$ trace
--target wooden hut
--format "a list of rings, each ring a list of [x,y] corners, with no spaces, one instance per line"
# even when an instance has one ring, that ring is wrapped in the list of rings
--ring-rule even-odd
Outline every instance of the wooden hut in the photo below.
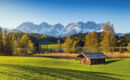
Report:
[[[82,53],[79,55],[77,56],[80,57],[81,60],[81,64],[86,64],[90,65],[95,64],[100,64],[105,63],[105,59],[108,57],[103,54],[104,53],[98,52],[89,52],[87,53]]]

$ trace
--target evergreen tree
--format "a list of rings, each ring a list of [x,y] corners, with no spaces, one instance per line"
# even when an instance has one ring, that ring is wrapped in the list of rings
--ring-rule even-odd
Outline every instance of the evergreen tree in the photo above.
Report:
[[[13,40],[11,35],[8,35],[7,38],[6,43],[6,47],[7,51],[5,51],[5,54],[8,55],[12,55],[13,53],[13,47],[14,47],[13,43],[14,45]]]
[[[96,33],[97,32],[94,32],[87,34],[85,38],[84,52],[98,52],[99,43],[98,42],[98,37]]]
[[[0,28],[0,54],[2,54],[4,49],[3,48],[3,43],[2,32],[2,28]]]
[[[5,29],[3,36],[3,52],[6,56],[8,53],[8,46],[10,45],[7,44],[8,42],[7,38],[8,39],[7,31]]]
[[[75,52],[81,52],[82,51],[81,47],[82,47],[84,43],[81,42],[85,39],[84,38],[81,34],[80,32],[77,36],[72,36],[72,50],[70,51]]]
[[[122,47],[126,47],[128,45],[128,41],[127,41],[126,37],[122,36],[118,38],[118,42],[116,43],[118,43],[119,51],[121,52],[125,52],[126,50],[126,49]]]

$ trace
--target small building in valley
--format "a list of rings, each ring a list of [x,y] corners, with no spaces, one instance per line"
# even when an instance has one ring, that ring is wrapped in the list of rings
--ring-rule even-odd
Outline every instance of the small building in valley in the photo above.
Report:
[[[82,53],[79,55],[77,56],[80,57],[81,61],[81,64],[86,64],[90,65],[97,64],[101,64],[105,63],[105,59],[108,57],[106,56],[101,52],[90,52],[86,53]]]

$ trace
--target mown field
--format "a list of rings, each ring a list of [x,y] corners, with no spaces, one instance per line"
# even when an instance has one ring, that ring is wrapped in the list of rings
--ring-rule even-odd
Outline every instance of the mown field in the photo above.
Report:
[[[57,44],[49,44],[47,45],[41,45],[42,48],[52,48],[53,49],[57,47]]]
[[[4,56],[0,56],[0,80],[130,80],[130,58],[125,58],[111,59],[107,59],[106,64],[96,65],[92,65],[92,66],[80,64],[80,61],[78,60],[65,60],[48,58],[40,57],[18,57]]]

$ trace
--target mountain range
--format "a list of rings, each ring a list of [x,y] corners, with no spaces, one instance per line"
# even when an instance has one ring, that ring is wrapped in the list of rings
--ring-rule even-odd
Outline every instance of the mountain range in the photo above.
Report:
[[[59,23],[54,25],[49,24],[45,22],[42,22],[42,23],[38,25],[31,22],[25,22],[20,25],[14,29],[13,30],[13,31],[18,32],[32,33],[36,33],[49,35],[58,37],[59,36],[63,37],[65,36],[72,35],[77,33],[81,33],[94,32],[102,32],[103,30],[103,26],[104,28],[105,23],[99,23],[99,24],[95,22],[91,21],[87,21],[89,22],[81,22],[71,23],[66,26],[63,26],[63,25]]]

